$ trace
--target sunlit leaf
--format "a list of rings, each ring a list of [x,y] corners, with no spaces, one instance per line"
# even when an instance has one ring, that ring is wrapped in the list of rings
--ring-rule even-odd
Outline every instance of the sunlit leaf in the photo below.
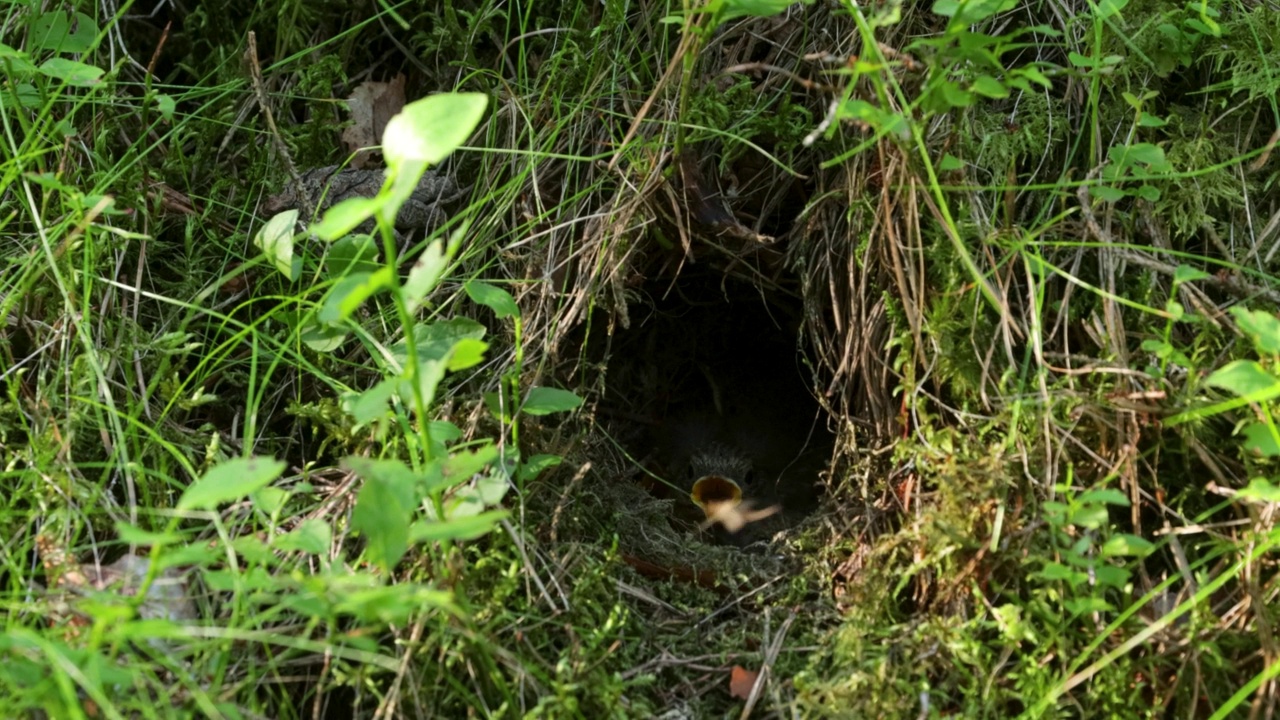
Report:
[[[69,85],[79,87],[91,87],[100,84],[100,80],[105,71],[94,66],[65,58],[55,57],[47,60],[39,66],[39,72],[49,77],[65,82]]]
[[[1253,478],[1246,487],[1238,492],[1237,497],[1245,499],[1251,499],[1271,503],[1280,503],[1280,487],[1263,478]]]
[[[1244,437],[1243,448],[1260,457],[1273,457],[1280,456],[1280,444],[1277,443],[1275,435],[1266,423],[1258,422],[1246,424],[1242,430]]]
[[[297,280],[293,275],[293,237],[299,214],[297,209],[280,212],[265,223],[255,235],[253,242],[273,264],[278,271],[290,280]]]
[[[162,118],[167,122],[172,122],[176,107],[176,103],[173,97],[163,94],[154,94],[153,99]]]
[[[475,93],[444,93],[426,97],[408,104],[388,122],[383,135],[383,152],[389,167],[399,172],[406,163],[415,161],[436,165],[465,142],[483,118],[488,102],[487,95]],[[412,183],[418,183],[415,176]]]
[[[285,462],[261,457],[231,459],[216,466],[190,485],[182,495],[178,503],[178,510],[203,509],[213,509],[222,503],[241,499],[265,486],[280,476],[286,466]]]
[[[332,529],[328,523],[318,519],[312,518],[304,520],[292,531],[284,535],[273,538],[272,546],[280,550],[288,551],[295,550],[314,555],[326,555],[329,551],[332,541]]]
[[[1010,93],[1007,87],[999,81],[991,76],[984,75],[976,78],[970,88],[975,92],[986,97],[996,99],[1008,97]]]
[[[411,268],[401,288],[401,294],[411,313],[416,312],[428,294],[435,288],[448,264],[442,241],[436,240],[428,245]]]
[[[1229,311],[1242,331],[1250,336],[1259,352],[1273,355],[1280,354],[1280,319],[1270,312],[1257,310],[1249,310],[1239,305],[1231,307]]]
[[[309,231],[323,240],[334,241],[352,232],[355,228],[371,218],[385,202],[384,198],[351,197],[338,202],[325,211],[321,221],[309,227]]]
[[[474,366],[483,361],[485,352],[489,346],[487,342],[472,338],[463,338],[456,343],[449,356],[447,369],[452,372],[463,370]]]
[[[255,506],[269,517],[274,517],[281,511],[291,495],[289,491],[276,487],[268,486],[259,489],[252,494],[252,500]]]
[[[504,518],[508,516],[508,512],[495,510],[464,517],[460,517],[442,521],[420,521],[413,524],[410,535],[413,542],[442,541],[461,541],[474,539],[488,533]]]
[[[486,330],[484,326],[468,318],[459,317],[445,321],[420,324],[414,327],[413,335],[417,354],[420,359],[447,360],[460,340],[468,338],[479,340],[484,337]],[[407,344],[403,341],[398,341],[391,346],[390,351],[397,368],[403,368],[407,362]]]
[[[1204,382],[1208,385],[1221,388],[1239,396],[1260,400],[1269,399],[1280,394],[1280,381],[1255,361],[1247,360],[1235,360],[1213,372]]]

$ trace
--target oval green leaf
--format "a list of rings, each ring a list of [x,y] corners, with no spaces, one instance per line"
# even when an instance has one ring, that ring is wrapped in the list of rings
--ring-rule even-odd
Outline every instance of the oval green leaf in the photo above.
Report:
[[[447,93],[430,96],[408,104],[388,122],[383,135],[383,151],[389,167],[396,169],[408,162],[416,161],[437,164],[465,142],[478,125],[488,104],[488,96],[478,93]]]
[[[488,283],[473,280],[466,283],[464,288],[468,296],[475,302],[492,309],[499,318],[514,317],[519,317],[520,313],[519,308],[512,296],[504,290]]]
[[[543,387],[535,387],[530,389],[522,409],[524,413],[537,416],[573,410],[583,405],[583,399],[574,393],[563,389]]]
[[[187,488],[178,502],[178,510],[205,509],[214,509],[222,503],[241,499],[266,486],[281,475],[286,466],[284,462],[268,458],[255,457],[232,459],[213,468]]]

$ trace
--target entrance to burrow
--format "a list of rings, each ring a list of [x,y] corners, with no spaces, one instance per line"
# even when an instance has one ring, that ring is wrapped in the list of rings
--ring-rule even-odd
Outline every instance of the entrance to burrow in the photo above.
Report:
[[[765,286],[710,262],[702,262],[640,283],[638,300],[630,304],[631,326],[608,335],[602,332],[588,340],[587,355],[597,357],[607,369],[600,414],[639,471],[631,476],[656,499],[672,499],[671,521],[681,533],[708,524],[701,538],[719,544],[754,546],[798,525],[818,507],[834,440],[827,413],[813,395],[814,375],[802,337],[803,305],[795,278],[776,277]],[[699,506],[689,497],[697,480],[710,475],[725,475],[741,488],[741,518],[753,520],[731,533],[721,523],[707,523],[708,505]],[[703,500],[724,500],[713,489]]]

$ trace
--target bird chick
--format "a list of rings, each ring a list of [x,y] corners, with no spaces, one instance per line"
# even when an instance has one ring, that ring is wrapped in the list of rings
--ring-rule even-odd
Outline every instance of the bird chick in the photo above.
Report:
[[[694,480],[690,497],[703,510],[706,517],[705,528],[718,524],[730,533],[736,533],[748,523],[773,515],[779,508],[775,506],[761,510],[752,510],[748,503],[743,503],[743,486],[751,482],[753,474],[752,461],[743,453],[725,445],[713,443],[694,453],[690,460],[690,473]]]

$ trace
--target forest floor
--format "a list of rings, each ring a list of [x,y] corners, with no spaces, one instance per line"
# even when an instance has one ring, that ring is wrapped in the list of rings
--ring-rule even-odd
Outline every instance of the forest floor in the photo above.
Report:
[[[1280,257],[1280,12],[1257,2],[939,0],[933,4],[719,0],[708,2],[260,2],[138,3],[7,3],[0,28],[0,259],[0,461],[4,631],[0,636],[0,715],[7,717],[526,717],[1275,718],[1280,710],[1280,486],[1274,458],[1280,456]]]

